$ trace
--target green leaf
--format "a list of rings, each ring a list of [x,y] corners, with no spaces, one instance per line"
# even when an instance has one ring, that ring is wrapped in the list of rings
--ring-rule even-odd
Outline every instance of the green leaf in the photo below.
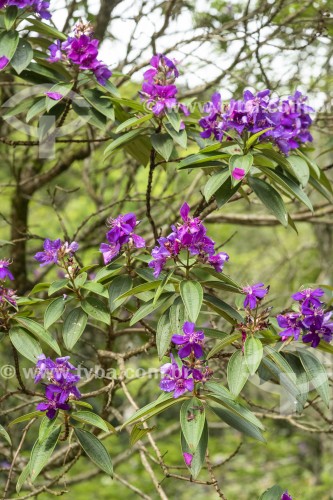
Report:
[[[74,85],[73,81],[68,83],[59,83],[52,86],[48,92],[58,93],[62,95],[62,98],[58,100],[51,99],[51,98],[47,96],[46,99],[46,110],[49,111],[65,98],[71,91]]]
[[[1,33],[0,38],[0,52],[1,56],[3,56],[7,57],[10,61],[13,57],[17,48],[19,41],[19,35],[17,32],[12,30],[13,31],[5,31]]]
[[[133,285],[133,281],[130,277],[125,275],[115,277],[109,287],[109,309],[112,314],[116,309],[122,305],[126,298],[120,298],[122,295],[132,289]]]
[[[7,6],[5,11],[4,22],[5,27],[7,31],[11,29],[15,22],[17,18],[19,12],[17,6]]]
[[[132,130],[114,139],[106,148],[104,152],[104,157],[106,158],[107,157],[115,151],[119,147],[124,145],[142,133],[142,132],[141,128],[133,130]]]
[[[299,180],[300,184],[304,187],[306,186],[309,180],[310,174],[309,167],[307,163],[304,159],[297,155],[291,155],[289,156],[288,156],[287,160],[290,165],[290,169],[289,169],[294,176]]]
[[[132,128],[136,126],[140,125],[153,118],[154,114],[149,114],[141,117],[137,117],[135,116],[131,118],[120,124],[117,128],[115,132],[118,133],[122,131],[127,128]]]
[[[41,325],[32,319],[21,316],[15,316],[15,320],[28,330],[34,335],[38,337],[39,340],[45,343],[51,347],[55,352],[61,356],[61,352],[59,347],[57,343],[53,338],[49,332],[44,329]]]
[[[80,338],[84,331],[87,323],[88,317],[87,313],[79,307],[77,307],[70,312],[67,316],[64,323],[63,328],[62,336],[63,336],[64,343],[67,349],[71,350]]]
[[[241,338],[241,332],[237,332],[229,335],[215,346],[209,352],[207,356],[207,359],[209,359],[222,350],[227,346]]]
[[[258,138],[262,135],[268,131],[272,129],[272,127],[269,127],[254,134],[250,136],[250,137],[246,142],[246,148],[248,149],[256,143]]]
[[[98,415],[90,411],[77,411],[72,413],[71,412],[71,417],[78,421],[82,422],[86,424],[94,426],[106,432],[112,431],[116,432],[115,428]]]
[[[44,34],[49,36],[53,39],[59,39],[63,41],[67,40],[67,36],[63,33],[52,27],[36,19],[33,19],[29,18],[28,20],[31,25],[33,26],[34,30],[38,33]]]
[[[215,196],[216,202],[219,208],[220,208],[227,203],[232,196],[236,193],[241,185],[241,182],[234,186],[232,186],[232,181],[230,177],[229,176],[219,189],[215,192]]]
[[[44,327],[46,330],[60,318],[63,313],[65,309],[65,301],[62,297],[58,297],[49,304],[45,312],[44,319]]]
[[[104,116],[112,121],[116,120],[115,119],[115,114],[113,106],[110,100],[104,98],[105,94],[100,92],[96,89],[85,89],[81,93],[87,102],[100,113],[104,115]]]
[[[88,275],[87,272],[82,272],[74,279],[75,287],[79,289],[80,288],[86,283]]]
[[[30,463],[29,461],[23,469],[17,481],[16,488],[16,492],[19,494],[21,490],[22,487],[27,480],[29,476],[30,472]]]
[[[171,125],[177,133],[178,132],[179,132],[181,124],[182,121],[180,116],[179,113],[172,109],[167,109],[166,112],[166,117]]]
[[[231,179],[233,184],[239,183],[239,180],[237,180],[232,177],[232,173],[235,168],[238,168],[244,170],[246,176],[249,171],[251,167],[253,164],[253,158],[252,154],[241,155],[239,154],[235,154],[230,157],[229,162],[230,173]]]
[[[86,454],[90,459],[94,463],[102,470],[113,478],[113,469],[112,462],[110,456],[108,452],[102,443],[91,433],[83,429],[75,428],[74,431],[79,443]]]
[[[203,300],[203,291],[202,287],[199,282],[191,281],[187,280],[183,280],[180,284],[180,294],[191,322],[195,323],[199,315],[201,308]]]
[[[45,97],[38,99],[33,106],[32,104],[31,108],[28,111],[26,117],[26,121],[28,122],[34,118],[35,116],[40,114],[46,111],[46,97]]]
[[[169,316],[172,334],[182,334],[182,330],[184,322],[188,319],[186,314],[185,307],[181,298],[182,297],[177,297],[173,304],[171,306],[169,310]]]
[[[299,358],[293,353],[285,353],[284,356],[287,362],[288,362],[296,376],[296,384],[299,389],[299,394],[297,398],[296,410],[298,413],[302,413],[304,406],[308,399],[309,387],[308,377],[306,372]]]
[[[34,411],[16,418],[17,419],[15,419],[9,423],[9,427],[18,423],[25,422],[23,421],[31,420],[35,418],[40,418],[45,416],[45,412],[38,411]]]
[[[183,434],[181,432],[181,444],[183,453],[190,453],[193,455],[192,461],[190,467],[188,467],[191,474],[191,477],[195,480],[198,476],[205,461],[206,454],[208,442],[208,428],[207,421],[205,421],[203,431],[199,442],[196,450],[194,454],[191,452],[189,447]]]
[[[199,154],[190,155],[180,161],[178,169],[180,170],[194,168],[196,166],[199,168],[203,168],[209,165],[213,166],[216,163],[222,167],[222,163],[216,162],[216,160],[224,160],[229,158],[230,154],[223,153],[205,152],[202,149]]]
[[[276,485],[274,485],[274,486],[265,491],[260,497],[259,500],[281,500],[282,494],[283,496],[284,491],[280,486]]]
[[[279,221],[285,228],[288,224],[288,215],[283,201],[279,193],[271,186],[266,182],[258,178],[253,177],[249,177],[248,180],[250,186],[253,190],[257,196],[268,209]]]
[[[157,288],[162,282],[162,280],[157,280],[159,281],[149,282],[143,283],[132,288],[128,289],[128,291],[127,291],[122,294],[118,296],[118,300],[124,300],[128,297],[135,295],[139,295],[143,292],[153,290]]]
[[[0,435],[4,437],[10,446],[12,445],[11,440],[11,439],[8,433],[1,424],[0,426]]]
[[[46,439],[53,431],[56,425],[56,421],[57,419],[55,418],[51,420],[46,416],[44,416],[41,421],[39,429],[38,438],[38,439],[40,443]]]
[[[264,350],[264,354],[262,362],[264,366],[264,368],[270,372],[276,380],[279,383],[294,397],[297,399],[300,393],[300,391],[297,385],[297,381],[296,376],[289,364],[282,355],[270,346],[265,346]]]
[[[11,341],[13,345],[17,350],[21,354],[28,359],[36,364],[38,356],[42,354],[43,351],[39,343],[26,331],[22,328],[18,327],[12,327],[9,331],[9,336]]]
[[[158,300],[154,305],[154,299],[152,299],[145,304],[139,308],[133,316],[130,322],[130,326],[132,326],[156,310],[167,302],[174,294],[172,293],[164,293]]]
[[[184,149],[188,148],[187,147],[187,134],[185,129],[181,130],[178,132],[174,129],[172,125],[166,122],[165,127],[165,128],[174,141],[178,144]]]
[[[98,299],[94,297],[88,297],[82,301],[81,304],[82,309],[91,317],[108,325],[110,325],[110,314],[103,302]]]
[[[50,296],[66,287],[68,285],[69,281],[68,279],[62,279],[60,280],[59,280],[52,282],[49,288],[48,295],[49,296]]]
[[[193,396],[191,399],[185,401],[182,406],[180,412],[180,423],[182,432],[192,454],[195,452],[199,444],[200,439],[202,434],[205,422],[205,410],[203,404],[200,400]]]
[[[236,396],[240,393],[248,379],[249,375],[248,369],[245,360],[244,356],[241,350],[236,350],[232,355],[228,363],[227,368],[227,378],[229,387],[231,392]]]
[[[33,50],[29,42],[25,39],[20,39],[17,48],[13,57],[11,61],[11,64],[15,71],[19,74],[28,67],[33,57]]]
[[[155,427],[149,428],[150,427],[144,428],[140,427],[137,423],[136,425],[134,425],[130,435],[130,446],[132,447],[140,440],[150,432],[155,429]]]
[[[38,439],[34,445],[31,453],[30,462],[30,476],[32,482],[36,479],[41,471],[48,462],[51,456],[58,441],[60,434],[62,425],[58,425],[45,440],[40,443]]]
[[[273,180],[284,188],[291,196],[295,197],[305,205],[313,212],[313,208],[312,204],[310,200],[304,191],[292,180],[281,173],[275,170],[263,167],[260,167],[260,170]]]
[[[209,397],[209,399],[212,399],[213,403],[210,403],[209,406],[218,417],[225,422],[230,426],[243,433],[249,436],[262,442],[265,442],[265,440],[257,426],[256,426],[241,416],[235,413],[229,409],[217,404],[214,398]]]
[[[168,134],[153,134],[151,137],[151,142],[153,147],[155,151],[161,155],[166,161],[168,161],[172,153],[173,149],[174,146],[173,141],[169,136]]]
[[[172,330],[169,318],[169,311],[165,312],[161,315],[157,324],[156,335],[156,343],[159,359],[161,359],[170,346],[171,338],[174,332]]]
[[[204,293],[204,301],[210,308],[216,312],[230,323],[232,324],[241,323],[244,321],[243,317],[232,307],[228,304],[217,297]]]
[[[301,362],[307,374],[309,381],[323,400],[327,407],[329,407],[330,398],[330,394],[329,383],[327,373],[325,368],[315,355],[311,354],[308,350],[302,349],[297,349],[299,356]]]
[[[210,199],[215,193],[226,181],[230,176],[229,170],[227,169],[223,169],[223,171],[213,174],[209,179],[204,188],[203,193],[207,203]]]
[[[178,398],[174,398],[172,394],[166,393],[162,393],[157,399],[138,410],[123,424],[122,428],[137,422],[142,419],[146,420],[162,412],[170,407],[183,401],[189,398],[182,396]]]
[[[254,337],[247,337],[244,344],[244,351],[245,361],[249,371],[250,375],[254,375],[260,364],[263,356],[263,348],[262,344],[260,340]]]

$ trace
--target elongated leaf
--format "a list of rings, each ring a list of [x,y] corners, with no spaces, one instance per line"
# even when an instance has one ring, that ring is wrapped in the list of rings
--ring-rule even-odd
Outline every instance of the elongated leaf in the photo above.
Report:
[[[11,439],[8,433],[1,424],[0,427],[0,436],[3,436],[10,446],[11,446],[12,442],[11,444]]]
[[[309,388],[309,383],[307,374],[299,358],[293,353],[285,353],[284,356],[295,374],[297,387],[299,388],[299,395],[297,398],[297,402],[296,409],[298,413],[302,413],[305,404],[308,398]]]
[[[132,288],[118,296],[119,301],[124,299],[124,300],[128,297],[135,295],[137,295],[143,292],[153,290],[157,288],[163,282],[160,280],[156,281],[143,283]]]
[[[238,322],[243,323],[243,317],[232,307],[228,304],[217,297],[209,294],[204,294],[204,302],[213,310],[223,317],[232,324],[234,324]]]
[[[15,425],[15,424],[23,422],[28,420],[32,420],[34,418],[40,418],[45,416],[45,413],[40,411],[34,411],[16,418],[17,419],[15,419],[9,423],[9,426]]]
[[[96,298],[90,296],[85,299],[81,302],[81,306],[84,311],[90,316],[97,320],[107,324],[108,326],[110,323],[110,314],[103,302]]]
[[[253,146],[257,141],[258,138],[265,133],[270,130],[271,130],[271,127],[269,127],[254,134],[250,136],[246,143],[246,147],[249,148]]]
[[[134,425],[130,435],[130,446],[132,447],[140,440],[150,432],[155,429],[155,427],[149,428],[150,427],[144,428],[143,429],[140,425],[136,424],[137,425]]]
[[[330,399],[329,384],[327,373],[325,368],[315,355],[304,349],[298,349],[297,351],[299,355],[300,360],[307,374],[310,383],[316,390],[326,405],[329,408]]]
[[[17,6],[11,5],[13,6],[7,6],[5,12],[4,21],[5,27],[7,31],[11,29],[15,22],[17,18],[19,11]]]
[[[132,128],[132,127],[140,125],[151,119],[155,115],[151,114],[150,114],[140,117],[136,117],[136,116],[129,119],[119,125],[116,130],[116,134],[122,131],[127,128]]]
[[[241,332],[237,332],[230,335],[229,335],[215,346],[209,352],[207,356],[207,359],[209,359],[222,350],[227,346],[239,339],[241,338]]]
[[[207,203],[210,199],[215,193],[226,181],[229,178],[230,174],[228,169],[224,169],[223,171],[219,172],[216,173],[211,176],[205,186],[203,192]]]
[[[205,410],[203,405],[201,401],[195,397],[183,402],[180,412],[180,419],[181,429],[192,454],[196,451],[202,434],[205,421]]]
[[[41,471],[48,462],[51,456],[58,441],[60,435],[61,429],[61,425],[58,425],[46,439],[40,443],[39,440],[36,441],[32,450],[30,460],[30,477],[32,482],[36,479]]]
[[[102,470],[112,477],[113,477],[113,469],[112,462],[110,456],[108,452],[102,443],[91,433],[83,429],[75,428],[74,431],[77,438],[82,448],[87,455],[91,460],[94,463]]]
[[[86,424],[94,426],[106,432],[112,431],[116,432],[115,428],[98,415],[90,411],[77,411],[72,413],[71,412],[71,417],[78,421],[82,422]]]
[[[238,181],[232,177],[232,173],[235,168],[238,168],[244,171],[244,175],[247,175],[250,169],[253,164],[253,158],[252,154],[248,154],[244,155],[235,154],[230,157],[229,162],[230,173],[232,182],[234,184],[238,183],[240,181]]]
[[[304,159],[297,155],[292,155],[288,156],[287,160],[290,165],[290,169],[293,175],[299,180],[300,184],[304,187],[306,186],[309,180],[310,174],[309,167],[307,163]]]
[[[172,153],[174,145],[173,146],[173,141],[168,134],[153,134],[151,137],[151,142],[154,149],[167,161],[168,161]]]
[[[206,454],[208,442],[208,428],[207,421],[205,421],[202,434],[196,450],[193,454],[189,447],[183,434],[181,432],[181,444],[183,453],[189,453],[193,455],[192,461],[190,467],[188,467],[192,477],[195,479],[197,478],[205,461]]]
[[[126,297],[120,298],[122,295],[132,289],[133,285],[132,279],[129,276],[124,275],[115,277],[109,287],[109,309],[112,314],[117,308],[121,306],[126,299]]]
[[[170,346],[171,338],[174,332],[172,330],[169,318],[169,311],[165,311],[161,316],[158,322],[156,332],[156,341],[157,351],[160,359],[161,359]]]
[[[69,282],[69,280],[67,279],[60,279],[62,280],[58,280],[52,283],[51,284],[49,288],[48,295],[50,296],[57,292],[57,291],[61,290],[67,286]]]
[[[177,297],[173,304],[171,306],[169,310],[169,316],[171,328],[173,334],[182,334],[182,331],[184,323],[188,318],[183,301],[182,301],[181,297]]]
[[[167,109],[166,112],[166,117],[171,125],[177,133],[178,132],[179,132],[182,120],[178,112],[177,112],[173,109]]]
[[[118,137],[110,143],[107,147],[104,152],[104,156],[106,157],[108,156],[115,151],[119,147],[124,145],[142,133],[141,127],[140,129],[138,129],[132,130]]]
[[[173,293],[165,293],[160,297],[158,301],[154,304],[154,299],[152,299],[142,306],[139,309],[133,316],[130,322],[130,326],[132,326],[159,308],[167,302],[173,295]]]
[[[0,36],[0,51],[1,57],[3,56],[7,57],[10,61],[13,57],[17,48],[19,41],[19,35],[16,31],[12,30],[10,31],[3,31]]]
[[[99,112],[112,121],[116,120],[115,119],[115,114],[113,106],[110,100],[104,98],[105,94],[100,92],[96,89],[85,89],[82,93],[83,96],[88,103]]]
[[[72,349],[83,333],[85,329],[87,323],[88,317],[87,313],[79,307],[72,310],[67,316],[64,323],[62,333],[64,342],[67,349],[72,350]]]
[[[219,189],[215,192],[215,196],[216,202],[219,208],[220,208],[227,203],[238,190],[241,186],[241,182],[240,182],[234,186],[232,186],[232,181],[230,177],[229,176]]]
[[[44,416],[41,421],[39,429],[38,438],[38,439],[40,443],[46,439],[53,431],[55,428],[57,419],[55,418],[51,420],[46,416]]]
[[[40,340],[50,346],[55,352],[61,356],[61,352],[59,347],[57,343],[53,338],[49,332],[44,329],[41,325],[32,319],[21,316],[15,316],[15,320],[23,326],[28,330]]]
[[[47,329],[59,319],[63,313],[65,309],[65,302],[63,298],[64,297],[59,297],[51,302],[48,306],[45,312],[44,319],[44,328]]]
[[[203,291],[202,287],[199,282],[185,280],[180,283],[180,294],[191,322],[195,323],[199,315],[201,308],[203,300]]]
[[[188,148],[187,147],[187,134],[185,129],[181,130],[178,132],[174,129],[172,125],[168,123],[165,123],[165,128],[174,141],[178,144],[184,149]]]
[[[249,371],[250,375],[254,375],[260,364],[263,356],[263,348],[262,344],[260,340],[254,337],[247,337],[244,344],[244,351],[245,361]]]
[[[286,227],[288,224],[288,215],[283,201],[279,193],[270,185],[266,182],[258,178],[253,177],[249,177],[248,181],[250,186],[258,197],[262,202],[268,209],[278,219],[280,223]]]
[[[169,393],[162,393],[156,400],[148,404],[142,408],[138,410],[124,423],[122,427],[135,423],[143,419],[145,420],[151,418],[151,417],[160,413],[171,406],[181,402],[188,398],[183,396],[178,398],[173,398],[173,395]]]
[[[29,18],[28,20],[30,24],[34,27],[35,31],[38,33],[44,34],[49,36],[53,39],[59,39],[63,41],[67,39],[66,35],[65,34],[50,26],[45,23],[38,20]]]
[[[20,39],[17,48],[13,57],[11,61],[12,66],[19,75],[23,70],[27,68],[31,61],[33,57],[33,51],[31,46],[29,42],[25,39]]]
[[[17,481],[16,488],[16,492],[19,494],[22,488],[22,487],[27,480],[29,476],[30,472],[30,463],[29,461],[23,469]]]
[[[9,332],[9,336],[11,341],[13,345],[17,350],[21,354],[28,359],[36,364],[38,356],[42,354],[43,351],[38,341],[35,340],[27,331],[22,328],[18,327],[12,327]]]
[[[227,378],[229,387],[231,392],[236,396],[240,393],[248,379],[249,373],[245,360],[244,356],[241,350],[237,350],[231,357],[228,363],[227,370]]]

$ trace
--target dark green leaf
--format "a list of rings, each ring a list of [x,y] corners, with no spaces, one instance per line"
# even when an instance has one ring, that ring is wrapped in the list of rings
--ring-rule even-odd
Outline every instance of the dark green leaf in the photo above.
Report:
[[[195,323],[199,315],[201,308],[203,300],[203,291],[202,287],[199,282],[186,280],[183,280],[180,284],[180,293],[188,315],[191,322]]]
[[[13,57],[11,61],[11,64],[15,71],[19,74],[25,69],[27,68],[31,61],[33,57],[33,51],[31,46],[26,39],[20,39],[17,48]]]
[[[244,356],[241,350],[237,350],[231,357],[228,363],[227,370],[227,378],[229,387],[231,392],[236,396],[240,393],[248,379],[249,373],[245,361]]]
[[[19,35],[17,32],[12,30],[13,31],[5,31],[1,33],[0,38],[0,51],[1,57],[3,56],[7,57],[10,61],[14,55],[18,45],[19,41]]]
[[[110,312],[113,313],[126,299],[126,297],[120,299],[119,297],[133,288],[133,282],[130,277],[125,275],[115,277],[109,287],[109,304]]]
[[[161,315],[157,324],[156,335],[156,341],[157,351],[160,359],[161,359],[170,346],[171,338],[174,332],[172,330],[169,318],[169,313],[170,310],[165,312]]]
[[[139,308],[133,316],[130,322],[130,326],[132,326],[138,322],[142,319],[146,317],[154,311],[156,310],[167,302],[174,294],[172,293],[166,293],[161,296],[158,301],[154,304],[154,299],[152,299],[145,304]]]
[[[90,411],[77,411],[71,413],[71,417],[78,421],[98,428],[108,433],[111,429],[114,432],[116,432],[115,428],[98,415]]]
[[[271,186],[266,182],[258,178],[253,177],[249,177],[248,181],[250,186],[253,190],[257,196],[273,215],[278,219],[280,223],[286,227],[288,224],[288,215],[283,201],[279,193]]]
[[[102,443],[91,433],[83,429],[75,428],[74,431],[77,438],[82,448],[87,455],[91,460],[94,463],[102,470],[112,477],[113,477],[113,469],[112,462],[110,456],[108,452]]]
[[[178,133],[169,123],[165,123],[165,128],[174,141],[178,144],[184,149],[188,148],[187,147],[187,134],[185,129],[181,130]]]
[[[207,203],[210,199],[215,193],[226,181],[230,176],[229,170],[227,169],[222,170],[224,171],[218,172],[216,173],[211,176],[205,186],[203,192]]]
[[[110,314],[103,302],[98,299],[94,297],[88,297],[82,301],[81,304],[82,309],[91,317],[108,325],[110,325]]]
[[[51,456],[58,441],[60,434],[62,425],[58,425],[52,432],[48,437],[48,438],[41,442],[37,439],[34,445],[31,453],[30,462],[30,474],[32,483],[37,477],[41,471],[48,462]]]
[[[65,309],[65,301],[63,297],[58,297],[49,304],[45,312],[44,319],[44,327],[46,330],[60,318],[63,313]]]
[[[72,350],[72,349],[76,343],[80,338],[84,331],[87,323],[88,317],[87,313],[79,307],[72,310],[67,316],[64,323],[63,328],[63,338],[65,345],[68,350]]]
[[[326,405],[329,408],[330,396],[329,383],[327,373],[325,368],[315,355],[304,349],[298,349],[299,358],[307,374],[310,383],[316,390]]]
[[[10,6],[7,6],[5,11],[4,22],[5,27],[7,31],[11,29],[15,22],[17,18],[18,14],[18,7],[14,5]]]
[[[192,454],[196,451],[202,434],[205,421],[205,410],[203,404],[200,400],[193,396],[191,399],[185,401],[182,406],[180,412],[180,419],[181,429],[187,443]]]
[[[61,352],[59,347],[57,343],[53,338],[49,332],[44,329],[41,325],[32,319],[21,316],[15,316],[15,320],[22,325],[34,335],[38,337],[38,339],[50,346],[55,352],[61,356]]]
[[[174,145],[173,146],[173,141],[169,136],[168,134],[162,134],[158,133],[160,134],[153,134],[151,137],[151,142],[154,149],[157,152],[167,161],[168,161],[172,153]]]
[[[9,332],[9,336],[11,341],[13,345],[17,350],[21,354],[28,359],[36,364],[38,356],[42,354],[43,351],[38,341],[37,341],[26,331],[22,328],[18,327],[12,327]]]

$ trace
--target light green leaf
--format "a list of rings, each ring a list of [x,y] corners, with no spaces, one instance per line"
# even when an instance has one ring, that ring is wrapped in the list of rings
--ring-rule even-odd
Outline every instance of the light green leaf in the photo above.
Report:
[[[45,412],[38,411],[34,411],[16,418],[17,419],[15,419],[9,423],[9,427],[18,423],[25,422],[23,421],[31,420],[35,418],[40,418],[45,416]]]
[[[17,48],[19,41],[19,34],[15,31],[11,30],[13,31],[3,31],[0,36],[0,53],[1,57],[3,56],[7,57],[10,61],[13,57]]]
[[[157,351],[160,359],[161,359],[170,346],[171,338],[174,332],[172,330],[169,318],[169,311],[165,312],[161,315],[157,324],[156,335],[156,341]]]
[[[68,285],[69,281],[68,279],[63,279],[55,281],[50,285],[48,292],[48,296],[50,296],[66,287]]]
[[[114,432],[116,432],[115,428],[98,415],[90,411],[77,411],[71,413],[71,417],[80,422],[82,422],[86,424],[94,426],[108,433],[111,429]]]
[[[215,193],[226,181],[230,176],[230,173],[228,169],[224,169],[220,172],[218,172],[212,175],[209,179],[205,186],[203,192],[207,203],[210,199]]]
[[[184,402],[181,408],[180,413],[180,419],[181,429],[187,443],[192,454],[196,451],[196,450],[200,441],[204,426],[205,422],[205,411],[203,403],[196,397],[192,397],[192,398]]]
[[[120,124],[117,128],[115,132],[119,133],[125,129],[140,125],[153,118],[154,114],[149,114],[139,117],[135,116],[131,118]]]
[[[156,310],[167,302],[174,294],[172,293],[165,293],[160,297],[158,301],[154,304],[154,299],[149,300],[148,302],[139,308],[133,316],[130,322],[130,326],[132,326]]]
[[[52,419],[50,419],[45,415],[42,419],[40,424],[38,436],[38,439],[40,443],[48,437],[54,429],[55,428],[57,419],[56,418]]]
[[[62,297],[58,297],[49,304],[45,312],[44,319],[44,327],[46,330],[60,318],[63,313],[65,309],[65,301]]]
[[[36,363],[38,356],[42,354],[43,351],[38,341],[37,341],[26,331],[22,328],[18,327],[12,327],[9,332],[9,336],[11,341],[13,345],[17,350],[21,354],[28,359],[34,363]]]
[[[265,491],[260,497],[259,500],[281,500],[282,494],[283,496],[284,491],[280,486],[276,485],[274,485],[274,486]]]
[[[82,309],[91,317],[108,325],[110,325],[110,314],[103,302],[98,299],[94,297],[88,297],[82,301],[81,304]]]
[[[117,308],[121,306],[126,299],[126,297],[120,298],[122,295],[132,289],[133,285],[133,281],[130,277],[125,275],[115,277],[109,287],[109,304],[110,312],[113,313]]]
[[[17,481],[16,488],[16,492],[19,494],[21,490],[22,487],[27,480],[29,476],[30,472],[30,463],[29,461],[23,469]]]
[[[79,307],[74,309],[68,314],[66,318],[63,326],[63,330],[62,334],[65,345],[68,350],[71,350],[80,338],[84,331],[87,323],[88,317],[87,313]]]
[[[112,477],[113,477],[113,468],[111,459],[109,454],[107,450],[101,442],[91,433],[83,429],[75,428],[74,431],[79,443],[84,451],[93,463],[95,463],[99,468]]]
[[[183,434],[181,432],[181,444],[183,453],[191,453],[193,456],[190,468],[188,467],[190,472],[193,479],[197,479],[198,476],[205,461],[206,454],[208,442],[208,428],[207,421],[205,421],[203,431],[200,440],[194,455],[191,451],[189,447]]]
[[[259,339],[251,336],[246,338],[244,345],[244,351],[245,361],[249,371],[250,375],[254,375],[260,364],[263,356],[263,348],[262,344]]]
[[[8,433],[2,425],[0,425],[0,435],[4,437],[10,446],[12,445],[11,440],[11,439]]]
[[[174,129],[172,125],[166,122],[165,127],[165,128],[174,141],[178,144],[184,149],[188,148],[187,147],[187,134],[185,129],[181,130],[178,132]]]
[[[13,57],[11,60],[11,64],[15,71],[19,74],[28,67],[33,57],[33,50],[29,42],[25,39],[20,39],[17,48]]]
[[[209,359],[222,350],[227,346],[241,338],[241,332],[237,332],[230,335],[229,335],[215,346],[210,351],[207,356],[207,359]]]
[[[58,425],[46,439],[40,443],[38,439],[35,443],[32,450],[30,460],[30,475],[32,483],[36,479],[41,471],[48,462],[51,456],[58,441],[60,434],[62,425]]]
[[[239,182],[239,180],[237,180],[232,177],[232,173],[235,168],[238,168],[244,170],[246,176],[250,169],[253,164],[253,158],[252,154],[241,155],[239,154],[235,154],[230,157],[229,162],[230,173],[232,184],[240,183]]]
[[[141,128],[133,130],[132,130],[124,134],[123,134],[112,141],[106,148],[104,152],[104,156],[105,158],[109,156],[114,151],[121,146],[125,145],[127,143],[142,133],[142,132]]]
[[[203,291],[202,287],[199,282],[192,281],[188,280],[183,280],[180,284],[180,294],[191,322],[195,323],[199,315],[201,308],[203,300]]]
[[[28,330],[34,335],[38,337],[38,339],[50,346],[55,352],[61,356],[61,352],[59,347],[57,343],[53,338],[49,332],[44,329],[41,325],[32,319],[21,316],[15,316],[15,320]]]
[[[236,350],[232,355],[228,363],[227,368],[227,378],[229,387],[231,392],[236,396],[240,393],[248,379],[249,375],[248,369],[245,360],[244,356],[241,350]]]
[[[292,173],[299,181],[302,186],[305,187],[309,181],[310,173],[309,167],[307,163],[304,159],[297,155],[292,155],[288,156],[287,160],[290,165],[290,169],[289,169]]]
[[[7,6],[5,11],[4,20],[4,24],[7,31],[11,29],[15,22],[17,18],[19,11],[17,6],[11,5],[13,6]]]
[[[154,430],[155,428],[156,427],[148,428],[150,427],[144,428],[141,427],[137,424],[135,424],[131,432],[130,437],[130,446],[132,447],[140,440],[150,432]]]
[[[330,401],[330,394],[329,383],[327,373],[325,368],[322,363],[318,360],[316,356],[312,354],[307,350],[303,349],[297,349],[299,356],[301,362],[307,374],[309,382],[316,390],[328,408]]]
[[[168,161],[172,153],[173,149],[174,146],[173,141],[169,136],[168,134],[163,134],[157,133],[159,134],[153,134],[151,137],[151,142],[154,149],[157,152],[167,161]]]

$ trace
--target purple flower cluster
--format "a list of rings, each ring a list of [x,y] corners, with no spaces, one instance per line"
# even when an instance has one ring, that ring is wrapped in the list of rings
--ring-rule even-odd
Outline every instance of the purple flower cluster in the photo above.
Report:
[[[5,281],[8,277],[10,280],[14,280],[14,278],[10,270],[9,269],[10,263],[11,262],[5,259],[0,259],[0,280],[3,281]]]
[[[221,141],[225,137],[230,138],[229,132],[233,130],[241,136],[245,133],[255,134],[267,130],[259,137],[260,141],[273,140],[283,153],[288,154],[290,150],[299,148],[300,144],[313,140],[309,130],[312,120],[309,114],[315,110],[305,104],[307,97],[303,96],[301,92],[297,91],[286,100],[276,99],[271,99],[269,89],[254,94],[248,90],[244,92],[242,101],[231,99],[230,103],[222,104],[221,94],[216,93],[211,97],[211,102],[207,103],[204,110],[207,115],[200,119],[199,124],[203,129],[201,136],[206,139],[214,135],[216,140]]]
[[[39,356],[36,366],[37,372],[34,382],[38,383],[45,375],[50,382],[45,389],[45,394],[47,401],[38,404],[36,409],[40,411],[46,411],[46,415],[49,419],[53,419],[56,415],[58,409],[67,410],[72,409],[68,401],[73,400],[80,399],[81,395],[76,385],[79,381],[80,377],[72,372],[77,370],[69,361],[70,357],[69,356],[58,358],[54,361],[43,354]]]
[[[72,257],[73,254],[78,250],[79,246],[76,242],[69,243],[67,242],[64,243],[59,239],[53,241],[49,239],[46,239],[43,244],[44,250],[43,252],[37,252],[34,257],[40,264],[41,268],[42,267],[49,264],[58,264],[60,260],[67,256]]]
[[[150,62],[152,68],[148,69],[143,75],[144,81],[140,95],[147,105],[156,116],[162,116],[168,109],[177,108],[187,117],[190,113],[190,112],[186,106],[178,102],[176,96],[178,89],[174,83],[179,74],[179,72],[174,61],[161,54],[153,56]],[[182,128],[184,128],[184,124],[182,124]]]
[[[265,287],[264,283],[258,283],[251,286],[247,286],[242,289],[244,291],[242,292],[246,294],[246,297],[244,301],[244,308],[248,307],[250,310],[255,309],[260,302],[266,295],[268,292],[269,288]]]
[[[173,335],[171,340],[174,344],[182,346],[178,353],[183,365],[179,367],[171,353],[171,363],[167,363],[162,366],[160,370],[164,377],[160,383],[160,387],[163,391],[170,392],[174,392],[173,396],[176,398],[188,391],[193,391],[195,382],[205,382],[210,379],[213,373],[199,358],[203,357],[204,332],[200,330],[196,330],[195,324],[190,322],[185,322],[183,326],[184,335]],[[189,357],[188,361],[183,359]]]
[[[134,213],[129,213],[124,215],[119,215],[116,219],[108,218],[108,223],[111,228],[106,234],[106,237],[109,243],[102,243],[99,250],[102,252],[105,265],[109,263],[112,259],[118,255],[123,245],[128,244],[137,248],[145,248],[145,239],[133,232],[138,223],[139,224]]]
[[[0,286],[0,305],[5,304],[9,304],[15,307],[17,306],[17,300],[16,291],[6,288],[1,285]]]
[[[323,290],[319,288],[315,289],[308,288],[296,293],[292,295],[293,299],[298,302],[299,308],[299,312],[291,312],[277,316],[278,325],[283,329],[279,334],[284,340],[291,336],[297,341],[302,333],[302,341],[305,343],[310,343],[312,347],[316,348],[321,341],[330,342],[333,337],[333,323],[331,319],[332,312],[325,312],[324,307],[324,303],[319,300],[324,294]]]
[[[51,18],[51,14],[49,11],[50,1],[40,0],[0,0],[0,9],[11,6],[17,6],[18,8],[31,10],[37,14],[42,18],[47,20]]]
[[[217,272],[222,272],[224,263],[229,260],[229,256],[224,252],[220,252],[215,254],[214,241],[206,235],[206,228],[198,217],[190,217],[189,214],[190,209],[189,205],[185,201],[180,210],[180,215],[184,223],[171,226],[172,233],[165,237],[158,238],[158,245],[152,251],[153,260],[149,262],[148,266],[154,269],[154,276],[158,277],[165,265],[168,259],[179,260],[179,255],[182,250],[187,250],[191,256],[197,256],[198,261],[212,265]]]
[[[102,86],[106,85],[107,80],[111,77],[112,73],[104,63],[98,60],[99,50],[98,52],[99,40],[92,38],[92,29],[89,23],[85,24],[80,22],[76,24],[74,36],[70,37],[64,42],[58,40],[49,47],[50,53],[49,62],[68,61],[70,64],[75,65],[81,70],[88,70],[93,72],[97,80]]]

